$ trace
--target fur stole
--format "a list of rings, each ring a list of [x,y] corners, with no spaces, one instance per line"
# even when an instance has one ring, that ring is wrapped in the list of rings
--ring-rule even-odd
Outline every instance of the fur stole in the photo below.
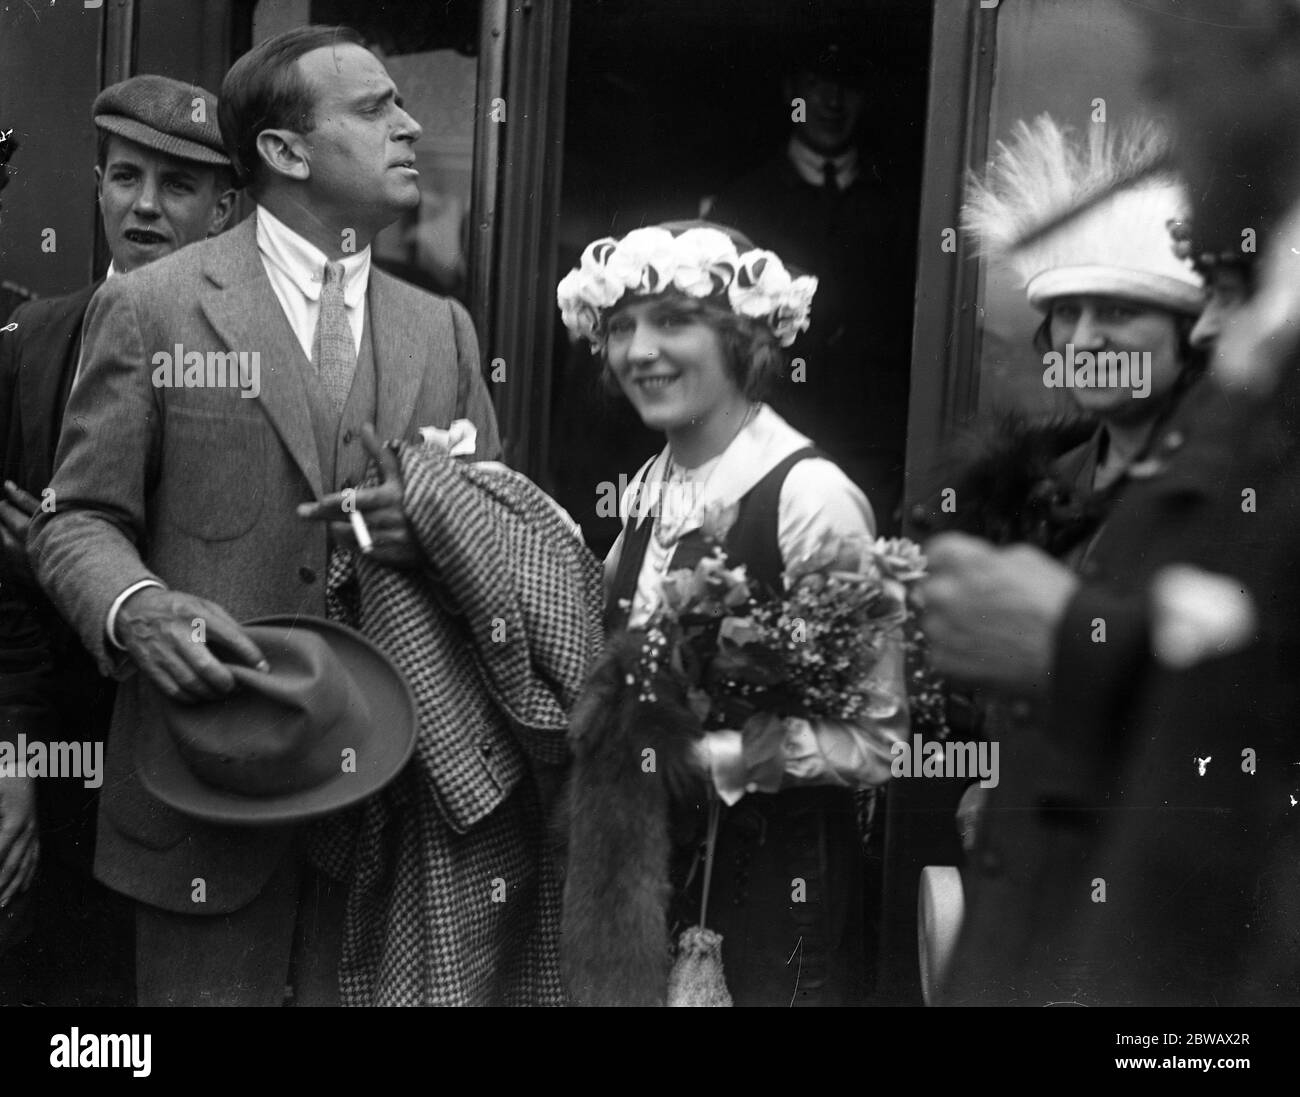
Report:
[[[996,544],[1029,543],[1059,557],[1096,529],[1108,506],[1107,494],[1079,490],[1058,468],[1060,457],[1087,441],[1097,426],[1087,419],[1031,420],[1014,411],[1003,416],[991,429],[973,430],[959,439],[945,461],[932,496],[911,511],[914,522],[928,535],[949,531],[965,532]]]
[[[691,745],[702,733],[700,723],[687,704],[685,681],[671,670],[656,677],[654,700],[641,700],[639,657],[645,633],[625,630],[612,637],[571,715],[569,738],[573,760],[566,796],[568,848],[561,935],[561,966],[570,998],[579,1005],[664,1005],[672,959],[666,913],[671,894],[669,867],[673,843],[669,808],[700,781],[690,762]]]

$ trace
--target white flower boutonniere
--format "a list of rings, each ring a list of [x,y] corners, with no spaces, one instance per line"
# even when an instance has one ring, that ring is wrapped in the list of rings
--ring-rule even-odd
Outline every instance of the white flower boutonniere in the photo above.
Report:
[[[452,420],[448,429],[444,430],[433,426],[419,427],[419,433],[422,443],[427,446],[434,446],[443,450],[451,457],[472,456],[476,449],[477,429],[472,421],[464,419]]]

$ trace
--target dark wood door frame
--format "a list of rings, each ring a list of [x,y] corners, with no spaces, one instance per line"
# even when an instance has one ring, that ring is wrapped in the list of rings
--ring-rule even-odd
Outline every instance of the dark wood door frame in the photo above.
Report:
[[[549,412],[553,375],[552,350],[555,319],[555,251],[563,152],[570,0],[485,0],[475,152],[475,232],[471,272],[473,312],[483,346],[483,366],[492,385],[507,463],[535,479],[542,480],[549,450]]]
[[[994,65],[997,8],[953,0],[935,0],[919,226],[907,447],[906,498],[913,502],[921,491],[933,489],[933,468],[954,428],[975,414],[978,404],[977,354],[980,332],[977,312],[980,266],[960,236],[953,237],[956,250],[943,250],[944,230],[958,231],[965,176],[970,167],[985,162]],[[877,1000],[883,1004],[921,1004],[917,943],[919,873],[926,864],[961,864],[954,813],[964,783],[955,779],[899,779],[885,786],[883,871]],[[916,535],[904,508],[904,532]]]
[[[996,44],[997,0],[990,7],[953,0],[935,0],[925,141],[921,214],[919,222],[907,446],[906,497],[911,503],[928,488],[936,460],[955,427],[968,421],[978,408],[979,288],[980,264],[958,232],[965,177],[970,167],[983,165],[987,152]],[[942,249],[945,231],[953,230],[956,251]]]

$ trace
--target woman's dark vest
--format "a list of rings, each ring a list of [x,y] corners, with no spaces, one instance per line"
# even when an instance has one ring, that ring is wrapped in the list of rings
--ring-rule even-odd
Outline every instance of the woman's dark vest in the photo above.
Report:
[[[746,565],[748,577],[770,591],[780,592],[785,568],[779,542],[779,509],[781,488],[790,469],[805,458],[825,456],[813,447],[805,447],[784,458],[740,499],[736,519],[723,542],[729,566]],[[606,601],[605,623],[607,634],[626,626],[630,606],[655,522],[651,516],[637,524],[629,518],[614,579]],[[694,567],[713,547],[698,529],[680,538],[670,561],[670,570]]]
[[[863,1003],[867,976],[864,874],[853,793],[837,786],[788,789],[776,794],[751,794],[723,812],[717,836],[716,861],[709,902],[708,927],[721,933],[726,982],[736,1005],[847,1005]],[[792,453],[773,468],[739,501],[737,518],[722,543],[730,567],[745,563],[748,576],[774,592],[782,591],[785,566],[779,543],[779,495],[788,472],[799,461],[824,454],[810,446]],[[702,874],[698,869],[698,851],[708,813],[703,797],[698,803],[678,805],[672,874],[674,891],[669,920],[674,935],[699,917]],[[606,626],[611,631],[625,626],[654,522],[649,517],[638,526],[629,523],[607,603]],[[698,530],[679,540],[669,568],[690,568],[713,547]],[[806,901],[791,902],[792,880],[807,889]]]

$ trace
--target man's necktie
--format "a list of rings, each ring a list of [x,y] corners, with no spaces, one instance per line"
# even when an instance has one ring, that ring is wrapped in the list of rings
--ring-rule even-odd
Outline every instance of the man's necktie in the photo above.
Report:
[[[336,412],[341,412],[346,402],[356,367],[356,350],[353,336],[344,305],[344,270],[341,262],[327,262],[325,266],[318,321],[313,342],[312,364]]]
[[[823,190],[826,195],[833,196],[839,193],[839,188],[837,180],[837,173],[835,163],[832,159],[826,159],[823,164]]]

